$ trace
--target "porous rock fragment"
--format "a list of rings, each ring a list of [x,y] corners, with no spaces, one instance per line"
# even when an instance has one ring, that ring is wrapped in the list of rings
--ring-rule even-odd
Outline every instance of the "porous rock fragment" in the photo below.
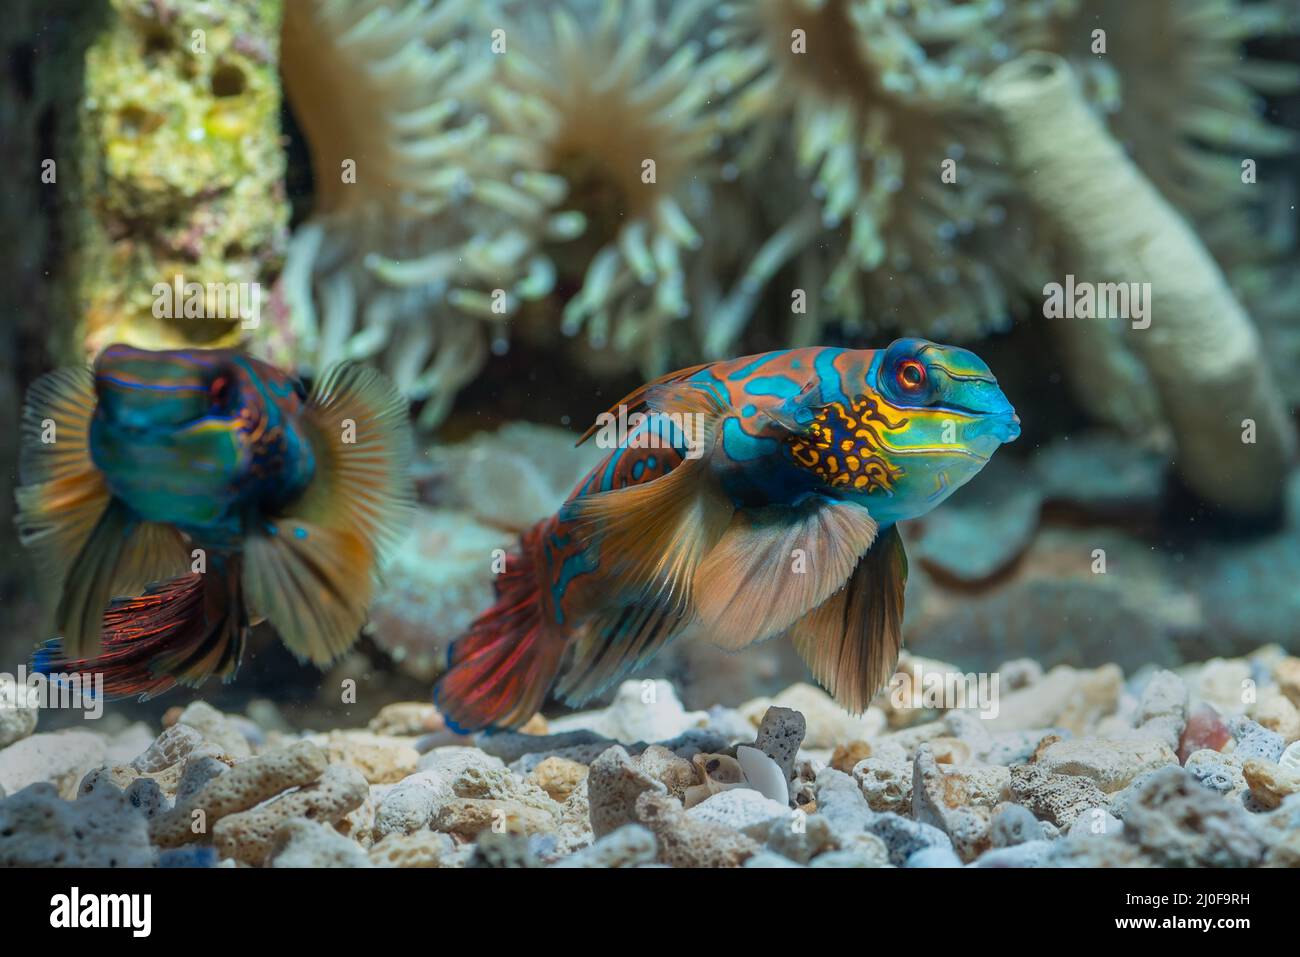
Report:
[[[304,786],[319,779],[327,767],[325,755],[318,747],[307,742],[297,742],[284,748],[249,758],[191,788],[186,788],[184,778],[173,809],[149,821],[150,838],[160,847],[173,847],[203,839],[221,818],[250,808],[291,788]]]

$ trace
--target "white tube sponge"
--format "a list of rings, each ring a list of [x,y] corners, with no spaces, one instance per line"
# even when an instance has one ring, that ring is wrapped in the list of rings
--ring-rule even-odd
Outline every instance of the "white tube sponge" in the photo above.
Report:
[[[1069,65],[1054,55],[1028,54],[997,69],[984,83],[981,96],[1004,128],[1011,162],[1043,222],[1057,233],[1077,281],[1151,284],[1150,325],[1144,329],[1125,327],[1132,350],[1147,368],[1177,445],[1176,467],[1187,486],[1208,501],[1242,514],[1266,512],[1280,504],[1286,470],[1295,453],[1295,435],[1281,394],[1271,376],[1256,329],[1231,292],[1220,270],[1195,234],[1134,165],[1088,107]],[[1058,322],[1103,323],[1116,320],[1073,318]],[[1248,442],[1248,422],[1253,422],[1254,442]]]

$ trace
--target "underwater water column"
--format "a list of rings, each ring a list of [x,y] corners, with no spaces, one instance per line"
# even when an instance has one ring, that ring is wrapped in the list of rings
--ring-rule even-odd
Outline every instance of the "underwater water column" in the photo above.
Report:
[[[1125,328],[1126,342],[1147,369],[1176,442],[1176,468],[1187,486],[1206,500],[1243,515],[1267,513],[1280,505],[1286,471],[1295,454],[1295,437],[1283,397],[1270,372],[1256,327],[1227,285],[1223,273],[1194,232],[1131,161],[1088,106],[1072,70],[1062,58],[1046,54],[1028,54],[999,68],[985,82],[981,94],[1003,127],[1022,188],[1068,251],[1068,263],[1079,280],[1095,283],[1150,283],[1149,327]],[[1074,318],[1058,321],[1085,323],[1099,320]],[[1248,423],[1253,423],[1253,442],[1247,442]]]

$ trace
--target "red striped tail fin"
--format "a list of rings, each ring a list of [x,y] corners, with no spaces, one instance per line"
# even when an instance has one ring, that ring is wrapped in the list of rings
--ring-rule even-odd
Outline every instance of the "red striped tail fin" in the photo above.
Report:
[[[449,726],[461,734],[488,728],[516,728],[537,713],[560,667],[567,642],[560,626],[549,620],[542,600],[539,556],[548,521],[543,521],[522,537],[518,547],[507,556],[506,568],[496,581],[496,600],[450,648],[448,669],[434,686],[434,701]]]
[[[108,700],[136,696],[145,701],[181,684],[195,687],[214,674],[227,681],[234,677],[241,657],[247,630],[247,620],[238,591],[238,576],[212,570],[204,574],[192,573],[149,587],[141,597],[114,600],[103,615],[103,653],[91,658],[65,658],[59,638],[44,643],[33,657],[33,669],[45,675],[80,676],[82,688],[92,687],[97,676],[103,676],[102,696]]]

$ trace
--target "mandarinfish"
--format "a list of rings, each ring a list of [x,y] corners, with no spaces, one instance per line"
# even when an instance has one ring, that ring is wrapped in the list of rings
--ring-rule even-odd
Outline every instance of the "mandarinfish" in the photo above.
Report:
[[[250,624],[267,618],[294,655],[323,667],[354,643],[365,620],[382,554],[397,536],[413,500],[409,477],[411,446],[406,403],[383,375],[353,363],[327,370],[309,394],[299,380],[235,350],[154,351],[113,344],[88,368],[56,370],[33,383],[24,408],[18,513],[20,540],[35,551],[41,576],[57,596],[56,638],[35,653],[35,668],[47,674],[101,673],[106,696],[155,695],[177,684],[197,685],[210,675],[234,678]]]
[[[900,649],[907,562],[897,525],[937,506],[981,469],[1000,445],[1019,436],[1019,419],[985,362],[967,350],[912,338],[898,340],[882,351],[816,347],[766,353],[684,369],[641,387],[614,408],[632,431],[583,479],[560,510],[525,534],[496,582],[497,600],[451,648],[449,668],[435,687],[435,700],[453,728],[517,727],[535,712],[552,686],[569,704],[583,703],[653,656],[687,627],[730,651],[782,634],[792,640],[817,680],[849,711],[861,712],[892,671]]]

